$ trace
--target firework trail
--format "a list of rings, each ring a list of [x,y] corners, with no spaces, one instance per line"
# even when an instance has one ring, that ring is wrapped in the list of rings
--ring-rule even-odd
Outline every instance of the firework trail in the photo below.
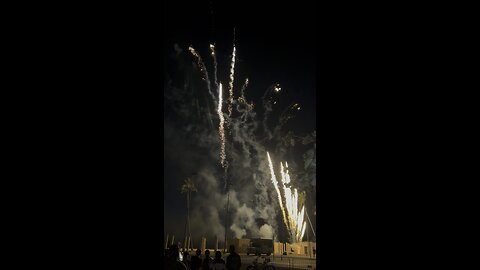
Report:
[[[196,60],[198,66],[202,74],[202,79],[206,82],[208,91],[212,98],[215,104],[215,95],[212,93],[211,88],[210,82],[206,68],[204,63],[201,57],[200,56],[193,47],[190,46],[189,49],[192,54]]]
[[[211,56],[212,54],[214,69],[214,81],[216,86],[218,87],[217,70],[217,63],[215,51],[215,46],[212,44],[210,44]]]
[[[267,155],[270,169],[271,175],[271,180],[274,185],[276,191],[277,191],[279,202],[282,212],[285,224],[288,228],[288,224],[286,215],[282,200],[280,191],[278,185],[278,183],[275,176],[273,167],[271,159],[269,154],[267,151]]]
[[[234,44],[233,51],[231,65],[230,73],[229,90],[229,103],[228,108],[229,116],[231,116],[233,103],[233,98],[234,100],[233,93],[234,74],[235,61],[235,57],[236,49]]]
[[[248,86],[249,81],[247,77],[246,79],[243,86],[242,85],[240,97],[238,99],[240,102],[245,103],[246,103],[246,98],[245,100],[244,92],[247,86],[248,88]]]
[[[223,168],[226,168],[225,157],[226,159],[225,150],[225,142],[224,123],[224,118],[222,110],[222,105],[223,101],[222,96],[222,85],[220,82],[219,87],[218,106],[217,112],[220,120],[219,127],[219,133],[221,144],[221,151],[220,156],[221,160],[221,164]]]

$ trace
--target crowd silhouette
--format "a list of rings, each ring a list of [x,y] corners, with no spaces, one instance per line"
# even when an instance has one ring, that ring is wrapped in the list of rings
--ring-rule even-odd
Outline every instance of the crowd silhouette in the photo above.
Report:
[[[226,258],[226,262],[222,257],[222,253],[219,251],[215,251],[215,258],[210,257],[210,251],[206,249],[203,256],[200,249],[197,249],[194,256],[190,256],[189,252],[186,250],[181,254],[177,245],[172,245],[166,250],[165,254],[164,269],[170,269],[175,270],[179,269],[186,270],[239,270],[241,266],[241,258],[235,251],[235,246],[231,245],[229,249],[229,254]]]

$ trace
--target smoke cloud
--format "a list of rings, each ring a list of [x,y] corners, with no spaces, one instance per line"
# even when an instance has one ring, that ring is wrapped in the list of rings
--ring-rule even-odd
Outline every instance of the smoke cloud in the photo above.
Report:
[[[269,239],[273,239],[274,231],[272,227],[273,226],[267,225],[269,224],[264,224],[264,225],[260,227],[260,237]]]
[[[164,116],[164,160],[168,160],[165,178],[169,189],[165,195],[166,205],[180,209],[186,209],[186,199],[178,190],[186,177],[191,177],[198,191],[191,195],[190,215],[191,231],[195,245],[203,235],[207,238],[207,247],[218,238],[221,244],[225,233],[225,224],[227,197],[224,185],[224,172],[220,164],[220,141],[218,131],[219,118],[209,85],[204,79],[209,77],[205,69],[213,69],[213,63],[209,62],[207,57],[201,68],[196,67],[198,60],[176,44],[167,69],[176,73],[166,73],[167,82],[164,86],[165,107]],[[243,91],[248,92],[245,85],[239,98],[233,101],[233,110],[231,116],[224,112],[225,119],[228,126],[225,132],[226,140],[225,148],[228,165],[229,196],[228,233],[230,237],[257,237],[270,238],[281,235],[279,216],[281,212],[270,177],[266,152],[275,153],[279,161],[296,147],[304,153],[301,160],[288,160],[292,178],[292,184],[301,190],[311,190],[316,185],[315,174],[315,162],[316,136],[315,132],[302,136],[284,130],[285,123],[295,118],[292,110],[275,111],[274,101],[278,96],[278,84],[267,89],[262,98],[263,110],[262,119],[258,119],[258,115],[253,106],[245,97]],[[173,214],[165,219],[175,219],[175,223],[166,229],[166,233],[175,234],[177,239],[183,239],[186,217]],[[284,115],[280,120],[273,116]],[[217,78],[216,70],[213,77]]]

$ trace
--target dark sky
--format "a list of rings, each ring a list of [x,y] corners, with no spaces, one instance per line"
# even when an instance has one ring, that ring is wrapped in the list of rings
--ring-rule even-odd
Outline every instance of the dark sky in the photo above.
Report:
[[[227,58],[231,52],[231,48],[233,40],[233,29],[235,27],[237,55],[237,73],[250,78],[251,82],[255,81],[260,88],[265,88],[273,82],[279,82],[290,93],[309,109],[307,115],[314,118],[315,84],[316,42],[315,17],[315,8],[314,1],[306,1],[302,4],[289,1],[272,1],[271,7],[263,3],[269,3],[262,0],[262,5],[258,5],[253,1],[208,1],[204,0],[196,1],[178,1],[166,0],[166,50],[171,49],[174,43],[185,46],[192,45],[199,50],[203,48],[208,48],[209,43],[215,42],[219,54]]]
[[[245,78],[249,77],[250,85],[245,94],[247,99],[260,105],[260,99],[266,89],[274,83],[279,83],[282,88],[279,105],[285,107],[294,102],[300,103],[301,109],[296,116],[295,120],[288,123],[287,127],[299,134],[305,134],[316,130],[315,98],[316,86],[315,76],[316,50],[315,12],[314,1],[307,1],[302,5],[293,6],[294,2],[275,1],[268,7],[264,3],[260,6],[251,1],[182,1],[166,0],[166,32],[164,52],[166,56],[165,68],[167,76],[176,76],[171,60],[168,56],[174,54],[174,44],[186,51],[191,44],[204,58],[208,58],[208,45],[215,42],[216,47],[219,75],[219,79],[226,83],[228,72],[219,72],[229,70],[233,39],[233,30],[235,27],[236,58],[235,75],[235,87],[240,87]],[[164,143],[173,147],[166,147],[164,155],[165,164],[165,203],[164,207],[165,233],[179,235],[183,234],[185,219],[185,197],[179,193],[179,184],[184,177],[197,173],[199,160],[206,163],[219,162],[215,159],[209,160],[207,152],[196,148],[195,143],[186,136],[182,142],[182,134],[177,134],[169,128]],[[169,123],[182,122],[169,114],[164,120]],[[205,202],[216,203],[210,198],[205,198]],[[215,128],[219,121],[214,121]],[[179,159],[186,160],[179,163]]]

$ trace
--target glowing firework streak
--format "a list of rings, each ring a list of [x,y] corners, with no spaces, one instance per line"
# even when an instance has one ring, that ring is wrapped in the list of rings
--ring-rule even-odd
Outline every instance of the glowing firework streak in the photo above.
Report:
[[[269,153],[267,151],[267,155],[270,169],[271,175],[271,179],[276,191],[277,191],[279,202],[282,212],[285,224],[288,228],[288,224],[286,215],[285,211],[281,197],[280,190],[279,191],[278,183],[276,179],[272,163]]]
[[[285,175],[283,166],[281,162],[280,161],[281,173],[281,177],[283,190],[285,197],[285,204],[287,211],[286,211],[288,215],[287,215],[288,217],[286,223],[288,231],[291,231],[291,227],[290,216],[291,218],[290,207],[288,197],[286,194],[287,194],[287,190],[285,184]]]
[[[294,195],[292,196],[294,196],[293,200],[294,204],[293,208],[294,210],[294,215],[292,216],[297,217],[298,217],[298,193],[296,188],[294,191]],[[297,225],[298,227],[298,222]]]
[[[301,236],[301,234],[299,234],[303,227],[301,227],[302,224],[304,223],[303,219],[304,213],[304,207],[303,205],[301,212],[300,210],[300,215],[298,216],[298,220],[297,224],[299,224],[300,225],[299,229],[298,227],[297,236],[298,237],[300,236],[299,240],[301,241],[302,237]]]
[[[223,104],[222,95],[222,85],[220,82],[219,87],[218,105],[218,109],[217,112],[219,116],[220,121],[219,126],[219,133],[221,144],[221,151],[220,156],[221,160],[221,164],[225,169],[225,143],[224,124],[224,117],[222,111],[222,102]]]
[[[288,207],[290,226],[290,230],[291,238],[297,240],[295,241],[299,241],[298,233],[296,232],[300,229],[298,229],[298,225],[297,204],[298,197],[296,189],[295,189],[293,193],[292,192],[291,188],[285,186],[285,184],[290,184],[291,180],[287,169],[286,168],[288,168],[288,163],[286,163],[286,166],[284,175],[285,179],[283,182],[284,182],[285,198],[287,202],[288,200]]]
[[[202,74],[202,78],[205,82],[206,80],[207,88],[213,100],[215,104],[215,101],[216,103],[215,96],[211,90],[210,82],[207,71],[205,67],[205,65],[202,59],[198,53],[196,52],[194,48],[190,46],[189,49],[192,54],[196,60],[198,66]]]
[[[305,208],[303,205],[301,212],[300,210],[300,215],[298,217],[298,224],[302,224],[304,216],[304,212]]]
[[[214,67],[214,76],[215,84],[218,88],[217,71],[217,63],[215,51],[215,46],[211,44],[210,45],[211,55],[212,55]]]
[[[228,109],[229,115],[230,117],[232,112],[233,98],[233,91],[234,75],[235,59],[235,55],[236,49],[234,44],[233,50],[231,66],[230,72],[229,91],[230,96],[229,97],[229,102]]]
[[[302,240],[305,232],[306,226],[306,222],[304,222],[302,228],[303,226],[302,232],[300,238],[300,242]]]

